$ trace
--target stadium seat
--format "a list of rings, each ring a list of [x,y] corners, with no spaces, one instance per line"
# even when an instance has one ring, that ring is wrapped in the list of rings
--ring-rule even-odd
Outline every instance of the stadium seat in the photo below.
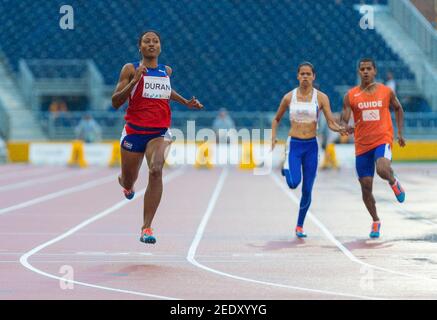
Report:
[[[72,5],[75,11],[75,30],[62,30],[59,26],[59,7],[65,3],[59,0],[40,2],[32,0],[22,0],[18,2],[0,1],[0,11],[8,12],[11,19],[7,19],[0,35],[0,46],[13,68],[17,72],[19,59],[93,59],[103,75],[107,85],[116,85],[122,65],[139,59],[137,44],[139,34],[148,29],[156,29],[161,33],[163,52],[159,62],[172,66],[174,73],[174,87],[184,95],[197,95],[209,110],[226,106],[231,110],[251,110],[256,106],[271,110],[275,110],[283,94],[297,84],[295,77],[297,64],[305,60],[311,61],[317,68],[318,82],[333,101],[334,110],[339,108],[341,99],[334,88],[339,85],[356,85],[356,61],[363,56],[369,56],[381,61],[395,61],[405,72],[395,75],[399,79],[412,79],[413,75],[409,69],[374,30],[363,30],[359,28],[360,13],[353,8],[361,0],[301,0],[263,1],[261,6],[243,1],[224,0],[218,1],[190,0],[162,1],[158,0],[136,1],[82,1]],[[59,76],[67,76],[68,70],[33,70],[38,73],[58,72]],[[371,1],[365,3],[387,4],[387,0]],[[32,10],[32,21],[27,17]]]

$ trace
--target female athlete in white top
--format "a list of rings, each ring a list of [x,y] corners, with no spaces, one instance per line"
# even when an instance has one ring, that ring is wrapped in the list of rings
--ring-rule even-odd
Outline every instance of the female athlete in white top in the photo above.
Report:
[[[288,93],[283,97],[276,115],[272,123],[272,150],[277,142],[277,127],[281,119],[287,110],[289,110],[291,126],[287,143],[287,149],[284,167],[282,172],[286,179],[288,186],[292,189],[296,189],[299,185],[303,178],[302,191],[297,226],[295,230],[297,237],[302,238],[307,236],[303,230],[304,221],[311,202],[311,194],[317,171],[318,163],[318,144],[316,139],[318,118],[320,111],[323,111],[330,129],[341,134],[347,134],[344,128],[336,123],[332,114],[328,96],[322,92],[315,89],[313,85],[316,75],[314,67],[310,62],[304,62],[298,66],[298,73],[299,87]]]

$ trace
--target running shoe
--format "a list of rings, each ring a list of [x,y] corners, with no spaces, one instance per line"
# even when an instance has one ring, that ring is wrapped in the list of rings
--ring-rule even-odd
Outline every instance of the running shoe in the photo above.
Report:
[[[397,179],[396,179],[395,183],[391,187],[397,199],[400,203],[403,203],[405,200],[405,192],[400,183]]]
[[[304,232],[303,228],[298,226],[297,228],[296,226],[295,233],[296,231],[296,236],[299,238],[306,238],[307,236],[308,235]]]
[[[126,198],[126,199],[131,200],[133,199],[135,195],[135,191],[133,189],[129,190],[125,189],[122,184],[121,181],[121,176],[118,176],[118,181],[120,185],[121,186],[123,187],[123,191],[124,195]]]
[[[142,234],[140,240],[141,242],[149,244],[153,244],[156,243],[156,239],[153,235],[153,229],[151,228],[145,228],[142,232]]]
[[[123,189],[123,192],[126,198],[126,199],[131,200],[134,198],[135,194],[136,193],[132,190]]]
[[[380,234],[381,222],[373,222],[371,229],[370,236],[370,238],[379,238],[380,236]]]

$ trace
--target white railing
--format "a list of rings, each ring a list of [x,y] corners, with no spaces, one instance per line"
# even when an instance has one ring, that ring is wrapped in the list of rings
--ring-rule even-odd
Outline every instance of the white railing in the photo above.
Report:
[[[417,80],[419,86],[431,104],[434,110],[437,110],[437,41],[437,32],[432,26],[413,4],[408,0],[389,0],[389,5],[392,15],[405,30],[408,35],[414,40],[427,56],[430,62],[422,61],[420,69],[416,74],[420,75]]]
[[[389,4],[392,14],[405,30],[417,43],[430,59],[435,66],[437,66],[437,31],[433,28],[431,24],[409,0],[389,0]]]
[[[100,109],[104,107],[103,92],[104,81],[102,76],[93,61],[89,60],[80,60],[76,59],[68,60],[44,59],[37,59],[23,60],[19,60],[19,81],[20,87],[26,102],[33,110],[37,111],[42,96],[52,96],[67,95],[86,96],[94,108]]]
[[[1,103],[1,100],[0,103],[0,137],[4,139],[4,140],[8,140],[10,132],[10,125],[9,116],[5,109]]]

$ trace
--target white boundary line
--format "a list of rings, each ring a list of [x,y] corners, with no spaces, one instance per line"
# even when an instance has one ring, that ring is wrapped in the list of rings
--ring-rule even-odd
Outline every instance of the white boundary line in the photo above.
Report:
[[[19,177],[23,176],[22,179],[26,179],[32,177],[40,175],[44,175],[48,173],[49,173],[52,168],[44,167],[30,167],[26,168],[22,168],[25,170],[19,170],[11,172],[4,173],[0,173],[0,180],[6,180],[7,178],[14,177]],[[39,169],[44,169],[42,170],[37,170]]]
[[[228,169],[224,168],[220,176],[215,189],[211,197],[206,210],[200,224],[199,225],[195,236],[189,249],[187,256],[187,261],[197,267],[219,275],[237,280],[281,288],[314,293],[321,294],[338,296],[351,298],[376,300],[377,298],[359,295],[349,294],[338,292],[329,291],[306,288],[288,285],[257,280],[238,276],[220,271],[206,266],[196,261],[195,257],[197,249],[202,238],[207,224],[211,216],[222,188],[223,188],[224,182],[228,174]]]
[[[67,279],[48,273],[36,268],[29,263],[28,259],[40,251],[70,236],[92,223],[108,215],[130,203],[130,201],[125,199],[119,202],[103,211],[100,212],[64,233],[55,238],[44,243],[34,248],[21,256],[19,260],[22,265],[31,271],[41,275],[47,277],[65,282],[98,289],[147,297],[169,300],[179,300],[176,298],[157,295],[134,291],[120,289],[96,285],[95,284],[78,281]],[[182,168],[163,177],[163,182],[167,183],[183,173]],[[137,199],[145,193],[146,188],[144,188],[135,195],[135,199]]]
[[[0,187],[0,192],[15,190],[21,188],[23,188],[37,184],[56,181],[73,175],[78,176],[99,171],[92,168],[90,172],[90,170],[85,170],[87,171],[82,170],[79,172],[74,171],[68,172],[64,172],[60,173],[50,176],[46,176],[42,178],[37,178],[12,184],[10,184]]]
[[[52,193],[24,202],[8,207],[0,209],[0,215],[16,210],[28,207],[40,203],[60,197],[65,195],[84,190],[108,183],[112,181],[116,181],[116,175],[111,174],[111,175],[89,182],[65,189]]]
[[[351,261],[371,269],[377,270],[393,274],[415,279],[426,280],[437,280],[437,279],[415,275],[393,270],[386,268],[373,265],[362,261],[358,258],[350,251],[339,241],[335,237],[312,213],[310,210],[308,210],[307,217],[313,221],[313,222],[338,249],[351,260]],[[295,204],[300,205],[300,202],[297,198],[285,185],[277,175],[273,173],[270,175],[275,182]]]
[[[33,167],[33,168],[27,165],[21,164],[12,164],[8,163],[10,164],[1,164],[0,167],[0,177],[3,177],[4,175],[9,176],[23,172],[32,171],[32,169],[36,168],[37,167]]]

